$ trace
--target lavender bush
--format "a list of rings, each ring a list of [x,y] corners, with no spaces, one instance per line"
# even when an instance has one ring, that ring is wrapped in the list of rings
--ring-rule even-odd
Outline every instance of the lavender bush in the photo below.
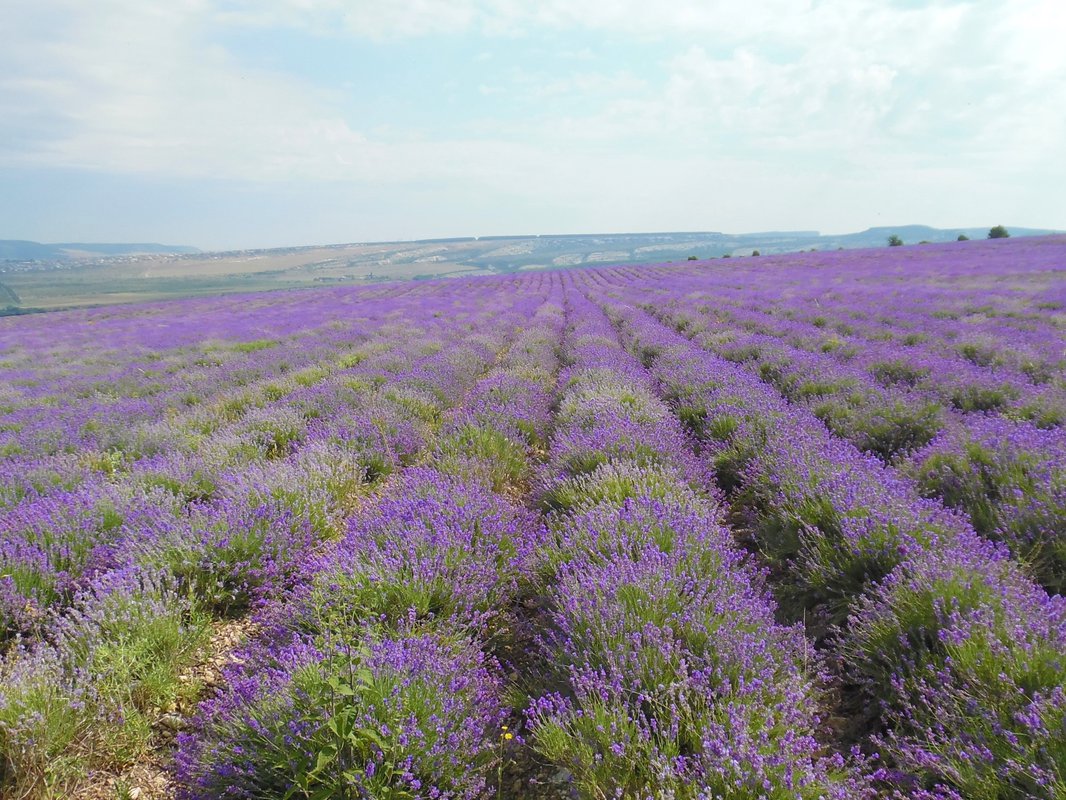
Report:
[[[185,300],[0,319],[0,795],[17,799],[80,795],[147,757],[168,764],[184,798],[540,797],[1009,799],[1066,797],[1064,552],[1066,381],[1062,336],[1064,242],[1056,237],[551,272]],[[212,629],[250,631],[210,690],[196,682]],[[183,731],[176,752],[163,732],[162,720]]]

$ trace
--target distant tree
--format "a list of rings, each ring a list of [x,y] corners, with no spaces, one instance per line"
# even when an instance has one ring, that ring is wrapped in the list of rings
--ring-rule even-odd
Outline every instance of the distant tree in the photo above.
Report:
[[[722,256],[722,258],[730,258],[731,256],[731,254],[727,253]]]
[[[925,244],[929,244],[932,242],[929,240],[922,240],[918,243],[923,245]]]
[[[897,246],[901,246],[905,243],[898,235],[894,234],[887,238],[888,245],[893,247]]]
[[[760,251],[756,249],[755,251],[754,249],[751,255],[754,256],[759,256],[761,255]]]
[[[970,240],[968,236],[966,234],[960,233],[957,238],[957,241],[968,241]]]
[[[689,261],[695,261],[699,258],[695,255],[691,255],[686,259]]]
[[[1008,230],[1003,225],[996,225],[990,229],[986,237],[990,239],[1008,238],[1010,237]]]

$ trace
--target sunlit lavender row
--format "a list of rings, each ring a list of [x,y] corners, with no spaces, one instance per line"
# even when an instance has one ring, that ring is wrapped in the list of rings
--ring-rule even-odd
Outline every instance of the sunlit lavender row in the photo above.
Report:
[[[0,319],[0,795],[6,798],[588,798],[887,798],[993,800],[1066,797],[1066,470],[1066,240],[1046,238],[695,262],[204,299]]]

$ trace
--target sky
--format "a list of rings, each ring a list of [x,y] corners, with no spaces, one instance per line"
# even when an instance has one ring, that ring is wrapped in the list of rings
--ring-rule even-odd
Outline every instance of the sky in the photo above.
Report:
[[[223,249],[456,236],[608,232],[816,230],[831,234],[913,222],[950,227],[995,225],[1066,228],[1066,21],[1061,0],[766,0],[285,0],[0,0],[0,237],[46,241],[145,241]]]

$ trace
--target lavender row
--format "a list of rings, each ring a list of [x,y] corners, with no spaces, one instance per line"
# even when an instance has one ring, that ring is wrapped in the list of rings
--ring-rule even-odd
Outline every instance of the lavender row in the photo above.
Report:
[[[912,346],[930,347],[944,356],[960,355],[974,363],[995,364],[1017,370],[1036,381],[1046,381],[1062,371],[1061,320],[1056,316],[1066,305],[1061,282],[1061,238],[1013,242],[1004,248],[993,243],[929,246],[904,252],[877,251],[805,254],[720,265],[698,263],[683,271],[687,277],[699,277],[698,285],[689,285],[720,309],[743,315],[746,321],[782,326],[790,334],[810,335],[815,330],[854,339],[854,343],[892,340]],[[674,285],[677,269],[662,285]]]
[[[83,575],[69,612],[43,614],[40,643],[16,647],[4,661],[2,716],[4,755],[10,765],[4,777],[12,790],[33,794],[44,784],[93,780],[90,770],[135,757],[152,739],[148,721],[157,710],[192,700],[194,692],[177,681],[177,671],[197,657],[209,613],[231,613],[291,586],[309,549],[335,528],[337,519],[369,474],[360,457],[388,437],[372,408],[351,409],[364,425],[355,431],[352,419],[329,420],[316,438],[258,468],[252,465],[224,476],[218,496],[192,501],[157,488],[146,497],[151,519],[120,519],[107,564],[93,564]],[[467,341],[443,352],[438,348],[391,373],[368,361],[358,384],[364,387],[360,399],[393,408],[392,418],[434,429],[445,397],[452,397],[491,361],[494,352],[477,341],[506,333],[519,320],[504,307],[485,307],[485,328],[476,338],[458,326],[453,336]],[[118,686],[110,681],[113,670],[102,655],[122,654],[127,680]],[[147,614],[144,626],[124,626],[121,613]],[[101,602],[107,609],[99,626],[70,621],[92,617]],[[118,594],[106,588],[132,569],[133,575]],[[76,648],[61,631],[86,629]],[[118,752],[98,745],[101,740],[125,744]],[[81,533],[69,537],[72,545],[83,546]],[[54,524],[43,529],[54,534],[66,530]],[[141,587],[153,587],[146,599]],[[388,448],[376,454],[388,458]]]
[[[908,387],[882,388],[860,369],[820,354],[797,350],[771,337],[759,335],[736,336],[730,328],[706,327],[702,334],[683,304],[675,311],[659,312],[663,318],[712,352],[744,365],[781,391],[791,402],[804,404],[833,431],[864,451],[872,452],[887,461],[898,461],[903,472],[916,478],[923,493],[967,513],[979,534],[1007,544],[1016,557],[1028,562],[1044,587],[1060,592],[1066,584],[1066,433],[1063,429],[1041,430],[1030,423],[979,414],[963,415],[943,407],[936,396]],[[913,362],[896,355],[897,360],[913,366]]]
[[[864,291],[841,292],[839,288],[816,294],[809,289],[800,297],[735,296],[714,298],[719,311],[744,328],[785,338],[811,351],[823,347],[846,358],[869,351],[873,357],[882,346],[905,347],[919,362],[930,359],[979,375],[977,368],[1008,375],[1012,380],[1040,384],[1055,382],[1065,365],[1055,343],[1060,337],[1052,318],[1033,313],[1033,308],[1008,312],[999,324],[989,325],[990,315],[995,313],[987,302],[1002,299],[999,294],[972,295],[960,306],[958,296],[942,292],[918,300],[936,305],[932,313],[914,315],[915,296],[906,297],[906,311],[891,310],[892,301],[902,299],[902,293],[888,293],[875,285]]]
[[[1026,579],[1002,549],[981,542],[966,519],[919,495],[937,496],[967,512],[979,534],[1008,541],[1054,579],[1062,501],[1054,399],[1061,390],[1061,245],[1050,241],[785,257],[291,293],[106,309],[0,321],[0,592],[9,651],[0,664],[0,794],[18,796],[72,795],[164,743],[159,720],[180,725],[201,691],[192,673],[218,620],[254,611],[258,633],[181,746],[184,792],[212,796],[203,780],[227,781],[251,795],[506,796],[530,776],[550,781],[537,792],[682,796],[881,796],[1010,798],[1063,796],[1063,609]],[[894,469],[862,456],[819,424],[812,408],[852,440],[885,407],[919,423],[923,401],[934,407],[933,439],[894,445],[887,431]],[[626,301],[673,315],[700,306],[706,343],[724,353],[757,343],[792,405],[766,384],[626,307]],[[890,759],[881,770],[832,753],[851,737]],[[715,484],[728,492],[729,519],[766,562],[761,569],[733,543]],[[567,371],[554,381],[563,304],[579,338],[566,337]],[[584,296],[595,293],[644,365],[619,349],[617,332]],[[810,651],[800,629],[774,620],[803,616],[821,651]],[[549,512],[547,522],[523,507],[531,491]],[[523,738],[556,766],[535,768]],[[541,697],[520,723],[521,691]],[[806,388],[796,364],[822,373]],[[1046,429],[1010,419],[1027,414]]]
[[[921,345],[929,336],[920,329],[894,333],[890,328],[881,327],[878,339],[869,342],[853,335],[852,326],[841,322],[833,332],[820,325],[795,322],[791,317],[803,307],[795,307],[793,298],[782,312],[790,317],[784,320],[761,310],[724,308],[720,298],[700,305],[715,317],[717,323],[727,322],[717,339],[724,353],[740,359],[757,354],[761,345],[780,346],[775,340],[783,339],[796,348],[825,356],[809,356],[827,363],[837,362],[857,374],[865,373],[872,381],[889,390],[916,391],[960,412],[992,412],[1030,421],[1044,428],[1059,427],[1066,418],[1066,396],[1061,363],[1029,362],[1032,368],[1025,374],[1000,366],[990,344],[980,346],[972,341],[958,345],[959,353],[928,349]],[[1058,343],[1062,332],[1051,329],[1047,333],[1048,341]],[[748,329],[750,333],[739,333],[738,328]]]
[[[343,293],[310,295],[294,310],[277,298],[267,307],[260,301],[250,304],[261,318],[258,333],[268,336],[247,340],[249,330],[234,313],[232,332],[209,317],[185,318],[181,331],[174,331],[174,318],[159,321],[170,338],[188,342],[188,331],[196,331],[202,338],[176,350],[154,346],[154,331],[146,331],[147,346],[132,345],[124,338],[113,340],[110,322],[126,321],[129,311],[99,325],[95,340],[81,349],[58,349],[54,339],[35,343],[30,337],[16,347],[27,352],[17,361],[10,356],[0,364],[0,372],[6,379],[0,392],[0,453],[32,467],[34,460],[79,450],[92,457],[121,456],[127,461],[172,447],[174,423],[185,420],[192,434],[234,421],[248,408],[261,406],[292,385],[310,384],[321,378],[323,367],[343,367],[358,355],[347,352],[368,336],[408,329],[413,325],[425,331],[440,325],[443,316],[461,318],[475,312],[486,295],[471,293],[462,297],[411,295],[409,291],[391,302],[361,308]],[[221,342],[209,337],[221,328],[235,337]]]
[[[241,420],[233,433],[213,432],[206,446],[186,452],[176,447],[161,456],[142,459],[115,480],[95,480],[72,491],[28,498],[5,515],[0,589],[3,593],[4,627],[18,631],[42,616],[51,603],[70,596],[80,578],[106,568],[127,548],[123,539],[149,539],[159,552],[153,558],[195,578],[203,593],[215,592],[214,606],[239,608],[250,601],[249,587],[267,584],[268,565],[250,563],[236,583],[211,588],[203,583],[215,580],[211,573],[201,575],[200,561],[219,558],[218,547],[230,555],[222,561],[240,563],[249,559],[248,546],[263,553],[290,541],[298,550],[311,539],[330,535],[328,507],[361,481],[361,473],[378,478],[411,453],[434,424],[440,399],[455,395],[457,370],[468,368],[464,361],[479,358],[476,336],[450,352],[443,352],[440,331],[432,334],[430,353],[419,357],[416,343],[409,358],[403,358],[397,332],[383,331],[369,357],[322,385],[291,396]],[[249,532],[240,542],[228,539],[231,528]]]
[[[686,307],[700,306],[727,330],[744,328],[756,337],[748,348],[780,337],[803,349],[825,352],[829,357],[866,372],[888,388],[913,385],[952,407],[965,411],[996,411],[1047,427],[1060,426],[1066,418],[1066,395],[1061,348],[1062,331],[1049,321],[1029,323],[1030,332],[1040,346],[1023,354],[1012,351],[1023,332],[1016,329],[997,335],[972,333],[973,325],[967,325],[960,336],[960,323],[953,322],[947,332],[960,341],[942,341],[928,319],[918,317],[899,329],[883,309],[894,293],[874,284],[859,294],[870,302],[866,311],[853,293],[842,295],[837,285],[815,293],[809,287],[784,293],[763,288],[730,291],[711,275],[693,275],[671,283],[671,292],[685,296]],[[728,350],[742,356],[748,336],[732,334],[719,339],[740,338]],[[909,288],[907,301],[913,303],[914,287]]]
[[[900,788],[918,797],[1059,797],[1064,787],[1063,756],[1066,601],[1048,596],[1024,576],[1003,551],[980,539],[964,521],[918,495],[913,486],[877,461],[834,437],[808,411],[792,406],[741,367],[706,352],[633,307],[615,305],[615,312],[680,414],[699,433],[732,494],[734,510],[744,515],[794,614],[822,615],[827,648],[841,660],[862,704],[874,713],[864,722],[874,742],[916,781],[911,787],[901,775]]]
[[[1033,314],[1031,309],[1009,312],[1001,319],[1008,324],[988,324],[995,312],[991,304],[1002,299],[1002,294],[969,295],[967,302],[959,304],[959,297],[937,292],[921,300],[935,304],[935,312],[915,315],[914,288],[905,299],[903,293],[874,285],[859,291],[841,291],[839,287],[820,287],[818,292],[808,287],[785,298],[766,292],[736,292],[712,297],[719,312],[749,330],[786,337],[812,350],[825,345],[844,357],[869,351],[875,354],[883,345],[906,347],[918,362],[931,361],[946,364],[973,376],[998,375],[1022,385],[1054,383],[1064,364],[1054,344],[1059,336],[1052,318]],[[891,309],[893,302],[906,301],[906,310]]]
[[[842,757],[825,757],[815,735],[819,725],[817,674],[811,673],[801,629],[778,626],[760,574],[740,555],[720,517],[714,497],[701,491],[708,477],[680,426],[653,393],[645,369],[621,349],[607,319],[588,299],[571,293],[567,367],[560,380],[561,398],[541,496],[554,511],[548,522],[553,539],[540,558],[539,572],[551,602],[550,623],[541,647],[566,689],[539,697],[530,710],[532,743],[541,754],[570,771],[581,797],[723,796],[862,797],[868,790]]]
[[[501,494],[521,492],[534,448],[542,442],[550,403],[544,387],[552,382],[558,311],[549,304],[540,309],[458,407],[448,414],[428,456],[428,466],[408,468],[381,496],[351,518],[346,535],[330,551],[306,567],[310,575],[289,601],[264,613],[265,632],[249,651],[247,664],[230,676],[230,691],[201,708],[194,736],[184,737],[178,766],[186,798],[216,797],[223,789],[235,797],[339,795],[482,798],[509,734],[503,670],[498,659],[514,626],[510,616],[521,578],[543,533],[538,519]]]
[[[86,371],[83,363],[73,363],[72,381],[60,380],[35,364],[33,373],[39,377],[18,402],[10,401],[1,426],[7,439],[9,470],[38,473],[22,493],[54,476],[69,481],[70,454],[78,454],[77,465],[83,473],[112,472],[136,460],[176,448],[190,451],[252,409],[262,408],[292,390],[318,382],[331,372],[355,364],[367,353],[357,346],[372,333],[379,338],[393,331],[392,342],[403,342],[402,332],[412,333],[412,323],[425,334],[441,325],[433,308],[414,303],[376,307],[370,316],[339,318],[323,324],[321,316],[308,314],[299,330],[287,338],[202,344],[189,352],[157,351],[118,353],[104,361],[101,374],[89,369],[87,386],[78,382]],[[475,295],[457,306],[453,298],[444,298],[447,315],[468,315],[477,308],[479,297]],[[329,315],[345,309],[319,300],[319,312]],[[106,352],[107,340],[102,338],[97,349]],[[17,382],[9,370],[10,386]],[[45,354],[34,352],[35,361]]]
[[[218,342],[204,341],[176,349],[134,345],[117,349],[110,326],[103,325],[96,329],[96,339],[75,350],[55,350],[54,339],[39,343],[29,338],[20,343],[21,359],[7,356],[3,370],[7,383],[3,406],[7,434],[2,448],[32,457],[75,444],[108,446],[114,422],[139,422],[183,412],[226,387],[246,384],[265,375],[277,376],[285,371],[296,371],[344,343],[357,340],[361,332],[357,324],[309,327],[308,323],[317,318],[304,318],[302,327],[284,337]],[[188,328],[202,333],[209,321],[194,318],[187,321]]]

